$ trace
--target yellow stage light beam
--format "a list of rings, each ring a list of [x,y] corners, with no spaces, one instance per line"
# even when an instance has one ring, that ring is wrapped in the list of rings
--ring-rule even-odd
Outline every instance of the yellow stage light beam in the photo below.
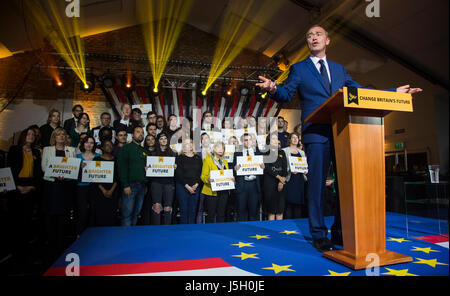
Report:
[[[142,24],[144,39],[151,70],[153,74],[154,87],[157,90],[160,81],[169,59],[174,49],[182,28],[184,22],[193,4],[193,0],[155,0],[151,1],[145,0],[137,0],[136,4],[138,17]]]
[[[86,77],[84,51],[83,43],[80,34],[79,18],[76,17],[70,18],[66,16],[64,6],[66,2],[60,2],[49,0],[43,2],[47,4],[46,8],[42,5],[42,1],[36,0],[22,1],[26,17],[31,19],[37,30],[41,32],[50,44],[61,56],[84,84],[87,84]]]
[[[234,60],[239,54],[256,36],[260,31],[263,25],[267,23],[272,18],[285,2],[269,0],[255,2],[255,0],[244,1],[240,0],[231,0],[226,8],[220,30],[219,39],[215,51],[208,79],[204,90],[207,91],[214,82]],[[238,11],[240,15],[236,15]]]
[[[353,3],[348,0],[344,0],[334,9],[325,17],[320,21],[316,24],[323,26],[328,33],[328,35],[333,42],[337,42],[335,41],[338,40],[339,32],[342,28],[344,23],[342,23],[337,26],[333,26],[332,28],[328,28],[325,26],[326,20],[331,15],[337,14],[347,8],[347,5],[351,5]],[[287,79],[289,74],[290,66],[306,58],[310,55],[310,52],[306,42],[306,36],[305,39],[305,43],[292,60],[285,71],[284,70],[276,80],[280,84]],[[345,20],[351,19],[354,14],[358,9],[351,9],[350,12],[340,13],[345,16]]]

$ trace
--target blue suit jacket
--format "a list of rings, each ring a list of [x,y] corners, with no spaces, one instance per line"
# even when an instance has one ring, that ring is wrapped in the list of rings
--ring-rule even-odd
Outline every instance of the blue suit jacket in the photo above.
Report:
[[[323,143],[332,137],[331,126],[326,124],[317,124],[305,123],[304,120],[328,99],[334,93],[345,86],[352,87],[362,88],[362,86],[352,79],[343,66],[327,59],[331,77],[331,91],[327,89],[323,80],[319,72],[309,57],[295,64],[290,67],[290,73],[285,83],[281,86],[277,85],[277,92],[271,96],[274,100],[281,103],[290,101],[294,96],[297,91],[300,97],[302,112],[301,116],[302,126],[302,141],[304,144],[313,143]],[[395,91],[395,89],[389,89],[389,91]]]

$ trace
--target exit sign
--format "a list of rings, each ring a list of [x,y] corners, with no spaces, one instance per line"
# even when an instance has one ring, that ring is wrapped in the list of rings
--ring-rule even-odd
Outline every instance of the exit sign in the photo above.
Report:
[[[403,149],[404,147],[404,143],[402,142],[396,142],[395,144],[395,148],[398,149]]]

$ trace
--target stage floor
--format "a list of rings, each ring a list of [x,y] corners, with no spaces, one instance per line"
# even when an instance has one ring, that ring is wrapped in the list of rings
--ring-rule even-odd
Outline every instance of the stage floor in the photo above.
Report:
[[[254,275],[271,276],[366,276],[366,270],[355,271],[325,258],[313,248],[309,234],[307,218],[291,220],[160,226],[110,227],[88,228],[43,275],[66,275],[66,267],[74,264],[73,258],[79,258],[81,276],[125,275],[184,276],[250,276]],[[399,276],[403,275],[418,276],[449,276],[448,223],[443,226],[445,235],[437,235],[438,220],[413,216],[406,217],[395,213],[386,213],[386,249],[410,256],[414,259],[410,263],[379,267],[379,276]],[[327,226],[332,225],[332,217],[326,217]],[[371,269],[371,274],[376,274],[377,270]]]

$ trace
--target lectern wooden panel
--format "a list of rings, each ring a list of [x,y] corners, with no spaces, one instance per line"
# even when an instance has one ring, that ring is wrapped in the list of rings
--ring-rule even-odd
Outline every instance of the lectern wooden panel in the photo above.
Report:
[[[339,184],[339,191],[343,241],[343,250],[324,252],[323,256],[354,269],[365,269],[373,260],[366,261],[367,255],[374,253],[378,256],[380,266],[407,262],[412,261],[411,257],[389,251],[385,247],[385,176],[384,141],[384,116],[397,107],[388,107],[392,110],[384,110],[383,98],[399,94],[384,91],[362,90],[358,89],[361,97],[365,91],[374,92],[370,94],[371,103],[379,98],[380,105],[378,110],[376,105],[366,109],[362,99],[358,100],[353,96],[353,106],[349,106],[348,90],[344,89],[337,92],[305,120],[309,122],[316,123],[332,123],[336,160],[337,176]],[[408,101],[408,97],[400,94],[402,100]],[[410,105],[405,111],[411,111]],[[409,94],[409,103],[411,99]]]

